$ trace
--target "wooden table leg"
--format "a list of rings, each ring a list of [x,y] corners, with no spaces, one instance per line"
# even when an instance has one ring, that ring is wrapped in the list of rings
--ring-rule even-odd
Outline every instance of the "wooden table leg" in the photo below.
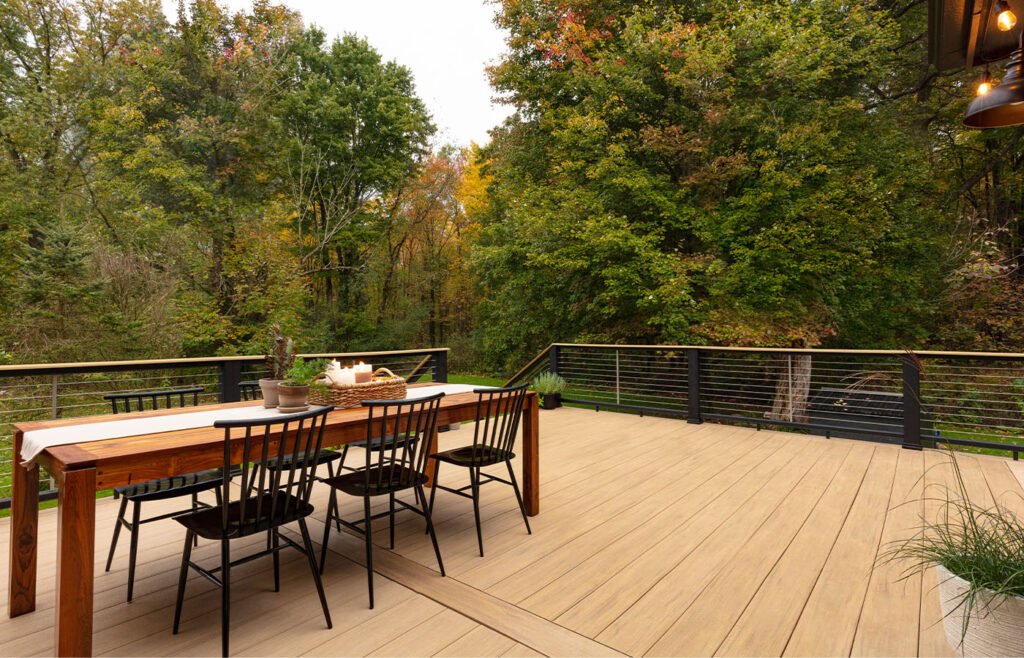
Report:
[[[20,464],[22,433],[16,430],[14,437],[12,473],[10,539],[10,565],[8,615],[12,618],[35,610],[36,592],[38,525],[39,469],[35,464],[27,468]]]
[[[522,462],[523,474],[523,495],[525,508],[528,516],[536,516],[539,512],[539,439],[538,396],[535,394],[527,396],[523,413],[523,458]]]
[[[55,650],[57,656],[88,656],[92,654],[93,600],[95,548],[95,512],[96,472],[94,468],[65,471],[60,478],[59,486],[56,589],[55,612]]]
[[[426,469],[427,481],[425,486],[432,487],[434,486],[433,476],[436,460],[432,458],[428,458]],[[428,447],[428,456],[438,452],[438,432],[436,428],[431,435]]]

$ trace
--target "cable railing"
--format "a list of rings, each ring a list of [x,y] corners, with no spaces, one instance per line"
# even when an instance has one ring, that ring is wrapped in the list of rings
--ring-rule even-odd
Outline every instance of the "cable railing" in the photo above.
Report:
[[[13,460],[13,424],[26,421],[76,417],[110,413],[111,407],[104,395],[122,393],[188,388],[199,388],[199,405],[242,400],[240,384],[267,376],[263,356],[238,356],[188,359],[12,365],[0,366],[0,510],[8,508]],[[447,382],[447,348],[434,349],[300,355],[309,358],[336,358],[345,366],[361,361],[370,363],[375,367],[385,367],[413,383],[419,381]],[[41,480],[40,500],[51,500],[57,497],[53,481],[44,476]]]
[[[708,421],[790,429],[823,435],[898,443],[909,448],[952,446],[962,450],[1009,454],[1016,460],[1024,449],[1024,354],[805,349],[738,348],[702,346],[551,344],[506,384],[529,381],[544,371],[556,372],[566,380],[565,403],[605,409],[681,417],[695,423]]]

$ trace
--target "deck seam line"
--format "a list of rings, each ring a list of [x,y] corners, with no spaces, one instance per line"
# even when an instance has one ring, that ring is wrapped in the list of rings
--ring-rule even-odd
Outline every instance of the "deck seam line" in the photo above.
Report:
[[[612,545],[620,541],[623,537],[619,536],[602,546],[599,550],[550,581],[542,585],[535,590],[515,601],[517,605],[528,599],[561,578],[564,577],[587,562],[595,558]],[[713,478],[718,476],[735,462],[726,461],[723,465],[721,469],[709,475],[703,480],[690,489],[670,501],[666,507],[676,504]],[[533,562],[517,571],[513,574],[495,583],[495,586],[517,575],[523,571],[533,566],[536,562]],[[631,532],[651,521],[655,517],[659,516],[662,512],[658,512],[651,517],[641,522],[629,531]],[[673,531],[686,522],[694,515],[690,515],[673,526]],[[577,603],[582,599],[578,599],[556,615],[556,617],[560,615]],[[595,530],[613,519],[607,519],[591,529]],[[639,506],[643,501],[639,501],[628,508],[630,509]],[[765,438],[762,442],[755,445],[755,449],[769,439]],[[584,536],[579,534],[574,540]],[[562,544],[559,548],[563,547],[567,544]],[[755,463],[751,468],[757,467]]]
[[[820,453],[791,487],[780,499],[774,508],[761,519],[756,528],[752,529],[750,534],[752,538],[767,523],[778,509],[783,505],[826,455],[827,451],[824,445]],[[690,601],[680,613],[644,651],[644,655],[651,651],[685,614],[708,588],[715,582],[713,576]],[[732,556],[741,551],[744,546],[739,546]],[[721,567],[715,574],[721,573]],[[728,568],[726,563],[722,568]]]
[[[716,655],[733,631],[754,599],[764,586],[771,574],[784,558],[821,503],[821,500],[835,481],[852,452],[853,446],[846,446],[846,452],[819,498],[811,508],[782,551],[773,563],[771,569],[767,570],[764,576],[727,631],[710,655]]]
[[[537,647],[529,638],[517,638],[502,630],[493,626],[486,621],[470,613],[449,605],[447,597],[440,596],[426,587],[418,588],[394,576],[375,569],[374,573],[388,579],[403,587],[434,601],[444,607],[502,635],[513,641],[528,647],[540,654],[547,656],[552,655]],[[496,603],[498,607],[514,608],[544,624],[554,627],[594,645],[604,648],[610,653],[619,656],[625,655],[620,651],[604,643],[561,625],[492,595],[452,576],[445,576],[448,580]],[[409,568],[433,571],[423,565],[392,551],[387,551],[376,560],[394,560],[405,564]],[[328,547],[329,551],[353,562],[360,563],[334,548]],[[358,539],[356,535],[346,529],[342,534]]]
[[[612,516],[607,516],[592,527],[553,548],[548,552],[553,552],[565,547],[569,544],[613,521],[618,515],[627,514],[634,508],[639,506],[649,499],[644,499],[632,503]],[[654,475],[676,468],[682,463],[705,452],[713,450],[714,446],[708,445],[681,457],[669,464],[661,463],[660,467],[653,471]],[[534,561],[487,587],[489,588],[497,586],[504,582],[514,578],[522,571],[531,567],[537,561]],[[650,495],[651,498],[658,496],[665,490],[673,486],[673,482],[666,482],[662,487]],[[615,499],[611,498],[588,510],[591,511],[599,508],[606,504],[613,503]],[[669,504],[673,504],[690,493],[692,489],[672,499]],[[616,538],[601,547],[601,550],[618,539]],[[535,593],[531,593],[519,600],[516,604]],[[637,525],[643,525],[643,520]],[[547,585],[542,585],[537,591]],[[507,553],[507,549],[501,553]]]
[[[851,503],[844,515],[843,522],[840,527],[834,538],[827,554],[808,592],[800,611],[783,647],[779,655],[784,655],[792,639],[793,634],[798,626],[806,608],[807,604],[815,589],[820,579],[821,574],[825,569],[845,526],[849,518],[850,513],[855,505],[867,476],[878,452],[877,447],[873,447],[871,456],[858,485],[857,490],[851,501]]]
[[[603,633],[636,605],[674,569],[696,551],[730,519],[741,511],[742,505],[755,496],[767,483],[766,479],[744,499],[739,507],[722,520],[696,545],[684,555],[682,555],[672,568],[656,580],[637,598],[624,610],[605,626],[601,630],[597,635]],[[786,441],[778,446],[774,451],[762,459],[761,463],[780,451],[785,447],[797,443],[796,439],[787,437]],[[798,451],[777,467],[771,474],[772,476],[799,456]],[[741,481],[760,465],[755,462],[736,482]],[[736,483],[732,484],[704,506],[706,507],[717,499]]]
[[[871,584],[876,575],[875,568],[887,524],[890,520],[890,513],[892,506],[892,499],[901,457],[904,451],[897,452],[897,458],[893,466],[892,478],[890,482],[890,489],[885,508],[886,512],[884,517],[875,548],[875,554],[872,563],[872,568],[864,588],[861,603],[858,611],[857,620],[846,655],[851,655],[856,642],[865,604]]]

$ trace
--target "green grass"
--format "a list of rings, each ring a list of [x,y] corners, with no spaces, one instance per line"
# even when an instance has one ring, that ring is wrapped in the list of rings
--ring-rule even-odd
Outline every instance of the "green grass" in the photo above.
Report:
[[[448,383],[455,384],[464,384],[478,386],[491,386],[500,387],[507,381],[504,379],[481,375],[455,375],[453,374],[448,376]]]

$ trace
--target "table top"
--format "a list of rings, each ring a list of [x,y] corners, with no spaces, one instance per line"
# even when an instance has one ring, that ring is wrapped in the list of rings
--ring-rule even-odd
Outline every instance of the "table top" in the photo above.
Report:
[[[223,460],[224,430],[211,427],[197,428],[54,446],[45,449],[37,459],[50,472],[92,467],[100,469],[100,475],[107,486],[116,486],[124,481],[143,481],[139,478],[152,479],[149,474],[125,472],[117,466],[136,464],[140,459],[203,463],[215,463]],[[263,405],[261,400],[148,411],[18,423],[14,425],[16,436],[28,431],[75,425],[80,425],[132,418],[155,417],[206,410]],[[330,411],[325,422],[325,446],[333,446],[364,439],[368,410],[363,407]],[[438,425],[466,420],[466,411],[475,409],[478,397],[474,392],[445,395],[441,401],[438,417]],[[173,471],[186,472],[194,466],[183,464]],[[104,466],[109,477],[103,479]]]

